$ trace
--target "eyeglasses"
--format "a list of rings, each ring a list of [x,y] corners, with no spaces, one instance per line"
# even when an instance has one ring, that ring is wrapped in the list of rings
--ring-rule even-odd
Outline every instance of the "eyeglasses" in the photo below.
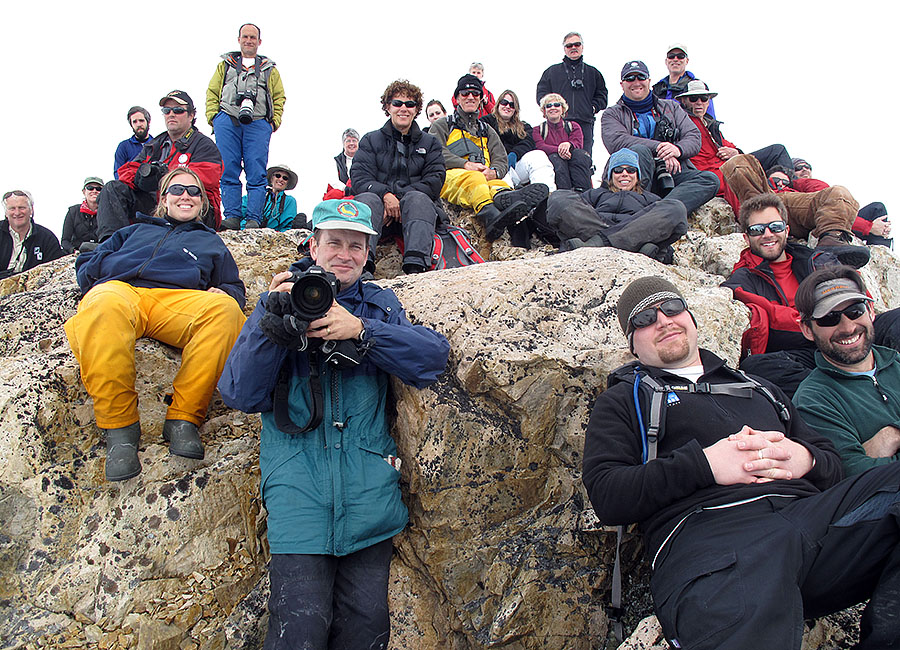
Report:
[[[574,42],[568,43],[564,45],[565,49],[570,49],[577,48],[581,47],[583,43],[580,41],[576,41],[578,42]]]
[[[500,99],[498,103],[502,106],[507,106],[514,109],[515,108],[515,104],[513,101],[505,99]]]
[[[463,90],[458,93],[462,96],[465,97],[475,96],[480,98],[483,94],[479,91],[475,90]]]
[[[560,102],[549,102],[544,105],[544,108],[562,108],[563,104]]]
[[[747,227],[746,234],[751,237],[758,237],[763,235],[767,229],[774,234],[777,234],[785,231],[786,225],[784,221],[779,220],[764,224],[755,224]]]
[[[27,195],[24,191],[20,190],[7,191],[3,196],[4,201],[8,200],[11,196],[27,197]]]
[[[167,188],[166,193],[175,196],[180,196],[186,191],[190,197],[197,197],[201,195],[201,188],[195,185],[172,184]]]
[[[658,314],[659,310],[668,317],[673,317],[685,311],[687,307],[684,301],[679,298],[674,298],[662,302],[660,305],[643,310],[637,313],[632,317],[630,322],[633,329],[640,329],[652,325],[657,322]]]
[[[845,315],[849,320],[854,321],[860,318],[867,311],[867,307],[865,301],[858,301],[841,310],[834,310],[819,318],[813,318],[812,320],[821,327],[833,327],[839,324],[842,315]]]
[[[278,179],[288,180],[291,178],[287,175],[283,174],[279,172],[276,172],[272,174],[273,178]]]
[[[83,188],[89,191],[94,191],[98,192],[102,190],[102,186],[96,185],[90,185]]]
[[[631,166],[623,165],[612,168],[612,173],[617,174],[627,173],[630,174],[637,174],[637,168]]]
[[[397,99],[393,99],[390,104],[394,107],[400,107],[404,106],[407,108],[416,108],[417,102],[410,100],[405,101]]]
[[[710,97],[709,95],[695,95],[691,96],[686,97],[690,103],[705,102],[709,101]]]
[[[632,73],[623,77],[623,81],[630,82],[637,80],[643,81],[649,79],[648,75],[641,73]]]
[[[673,52],[667,54],[667,59],[671,60],[676,59],[680,60],[684,60],[687,56],[686,54],[682,52],[678,52],[678,53]]]
[[[177,115],[181,115],[188,112],[188,109],[184,107],[162,107],[161,111],[163,115],[169,115],[171,112]]]
[[[811,166],[807,164],[799,164],[794,167],[794,171],[807,170],[811,171]]]
[[[785,179],[778,177],[774,177],[769,179],[770,182],[774,188],[779,189],[785,187],[790,186],[791,182],[789,179]]]

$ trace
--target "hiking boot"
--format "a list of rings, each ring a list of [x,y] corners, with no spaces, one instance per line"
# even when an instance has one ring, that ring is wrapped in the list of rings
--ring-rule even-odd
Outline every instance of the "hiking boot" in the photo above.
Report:
[[[494,203],[486,204],[477,214],[482,220],[485,227],[487,240],[492,242],[500,238],[508,226],[513,225],[529,214],[524,202],[520,201],[511,205],[505,210],[502,213]]]
[[[519,216],[524,217],[541,203],[546,200],[549,194],[549,189],[547,185],[542,183],[534,183],[517,190],[506,190],[496,193],[493,199],[494,203],[501,212],[504,212],[516,203],[520,202],[524,203],[524,207],[525,213]]]
[[[245,224],[244,229],[256,229],[263,228],[259,221],[251,218],[248,218]]]
[[[105,466],[106,480],[111,481],[121,481],[137,476],[141,471],[141,466],[138,457],[138,444],[141,432],[139,421],[129,426],[104,430],[106,439],[107,453]]]
[[[656,244],[650,242],[645,244],[639,249],[639,253],[655,260],[658,260],[659,248]]]
[[[198,427],[191,422],[182,420],[166,419],[163,428],[163,438],[169,445],[170,454],[193,459],[204,459],[204,448],[199,435]]]
[[[841,231],[828,231],[819,237],[816,247],[817,250],[821,249],[831,253],[842,263],[858,269],[864,266],[868,263],[870,256],[868,248],[864,246],[849,245],[852,239],[849,233]]]
[[[222,220],[220,224],[220,231],[229,230],[240,230],[240,218],[235,217],[231,217]]]
[[[510,241],[512,246],[525,249],[526,250],[530,250],[531,230],[528,223],[520,222],[508,227],[508,231],[510,235]]]

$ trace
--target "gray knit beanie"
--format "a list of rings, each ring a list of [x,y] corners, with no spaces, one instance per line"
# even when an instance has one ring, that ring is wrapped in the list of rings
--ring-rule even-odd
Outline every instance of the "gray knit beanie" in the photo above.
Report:
[[[674,298],[685,299],[680,291],[670,281],[658,276],[646,276],[635,280],[628,285],[621,295],[617,303],[617,316],[622,329],[630,343],[632,331],[630,324],[631,318],[637,313],[657,303]]]

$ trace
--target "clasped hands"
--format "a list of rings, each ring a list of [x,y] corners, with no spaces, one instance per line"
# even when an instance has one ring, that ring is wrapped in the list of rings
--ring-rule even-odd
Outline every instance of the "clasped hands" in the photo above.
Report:
[[[814,459],[807,448],[786,437],[783,432],[757,430],[745,425],[738,432],[720,440],[703,450],[718,485],[729,485],[743,483],[764,483],[779,479],[787,480],[803,477],[814,466]]]

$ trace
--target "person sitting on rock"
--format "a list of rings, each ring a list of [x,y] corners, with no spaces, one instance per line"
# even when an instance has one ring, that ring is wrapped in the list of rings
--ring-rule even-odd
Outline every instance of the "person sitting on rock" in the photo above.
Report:
[[[337,180],[332,180],[329,184],[329,190],[336,189],[344,192],[350,182],[350,174],[359,143],[360,135],[354,128],[346,128],[342,134],[342,151],[334,157],[337,170]]]
[[[271,554],[268,634],[263,648],[387,648],[390,631],[388,592],[393,536],[405,529],[409,514],[401,498],[398,450],[390,429],[388,398],[392,378],[419,389],[434,383],[445,369],[450,349],[446,338],[425,326],[411,324],[394,292],[361,279],[373,230],[367,205],[353,200],[328,200],[313,210],[310,254],[318,269],[300,261],[292,271],[308,270],[304,283],[330,272],[336,283],[321,308],[314,303],[294,302],[291,290],[308,297],[311,292],[299,290],[290,271],[276,274],[245,325],[229,357],[219,387],[226,404],[247,413],[261,413],[260,455],[260,491],[268,512],[267,535]]]
[[[426,118],[428,122],[428,126],[422,128],[422,131],[427,133],[431,125],[436,121],[442,117],[446,117],[447,113],[442,103],[436,99],[432,99],[426,104],[425,111]]]
[[[486,88],[483,78],[484,76],[484,67],[482,63],[473,61],[470,65],[468,74],[477,77],[481,83],[483,94],[483,100],[479,110],[478,117],[481,118],[491,114],[494,110],[496,102],[493,93]],[[452,106],[455,110],[458,104],[458,99],[455,94],[451,99]]]
[[[145,336],[182,349],[182,364],[173,382],[173,391],[162,432],[172,454],[194,459],[204,458],[204,448],[198,431],[230,350],[244,322],[245,289],[232,256],[218,235],[199,220],[208,207],[206,190],[196,171],[178,167],[165,175],[160,184],[160,200],[153,217],[141,214],[138,222],[120,229],[95,249],[81,253],[75,261],[77,281],[84,295],[74,316],[64,323],[66,334],[81,371],[82,380],[93,401],[96,424],[105,433],[107,452],[105,470],[108,481],[122,481],[138,475],[142,468],[137,454],[141,431],[135,385],[135,340]]]
[[[458,104],[452,115],[439,119],[432,124],[429,134],[434,136],[443,147],[443,156],[447,171],[440,196],[449,202],[473,210],[484,225],[488,242],[498,239],[508,227],[515,225],[527,217],[531,211],[547,198],[549,190],[545,184],[533,183],[520,190],[512,190],[502,179],[508,171],[508,159],[504,145],[496,131],[478,119],[478,110],[482,103],[483,88],[479,79],[472,75],[465,75],[459,79],[455,93]]]
[[[12,190],[3,194],[2,203],[6,219],[0,222],[0,278],[4,278],[33,268],[38,265],[60,258],[65,254],[55,234],[51,230],[34,222],[34,202],[30,192],[23,190]]]
[[[65,217],[63,224],[61,244],[64,251],[68,254],[78,251],[84,251],[94,249],[98,242],[97,222],[96,218],[99,196],[103,186],[103,181],[98,177],[91,176],[85,179],[82,192],[85,199],[80,203],[70,207]]]
[[[422,131],[414,120],[422,110],[422,93],[419,87],[406,80],[396,80],[388,85],[381,97],[382,110],[389,118],[379,130],[368,133],[361,140],[351,175],[356,200],[368,206],[371,212],[376,233],[370,242],[367,270],[375,272],[374,250],[381,235],[402,231],[403,245],[402,271],[407,274],[424,272],[429,268],[436,224],[439,219],[437,202],[446,174],[441,145],[435,137]]]
[[[287,191],[295,188],[299,177],[286,165],[276,165],[269,168],[266,175],[267,179],[266,196],[262,214],[264,221],[261,226],[283,232],[292,228],[294,220],[297,215],[297,206],[295,198],[288,195]],[[247,196],[243,196],[241,229],[246,228],[247,214]]]
[[[666,56],[665,63],[668,74],[652,86],[653,94],[663,99],[674,99],[686,90],[691,80],[696,78],[694,74],[686,68],[689,62],[686,46],[677,43],[669,46]],[[710,99],[707,112],[714,119],[715,113],[712,101]]]
[[[687,217],[684,205],[676,199],[663,199],[641,188],[638,155],[627,147],[610,156],[605,186],[587,191],[581,194],[561,190],[550,195],[547,210],[547,222],[561,240],[560,250],[564,251],[585,246],[609,246],[633,252],[639,252],[663,262],[672,263],[674,253],[670,246],[687,232]]]
[[[483,122],[493,128],[498,134],[506,150],[509,166],[509,170],[503,180],[513,188],[518,188],[527,183],[533,182],[546,184],[550,192],[556,191],[555,174],[553,166],[545,153],[536,148],[531,125],[520,120],[520,105],[518,96],[512,90],[506,89],[500,95],[500,100],[496,103],[492,113],[482,118]]]
[[[564,119],[569,107],[561,94],[550,93],[541,98],[540,107],[546,121],[533,128],[533,138],[537,149],[547,155],[554,168],[557,189],[573,189],[577,191],[584,191],[591,188],[591,156],[583,147],[583,138],[581,128],[577,122]]]

